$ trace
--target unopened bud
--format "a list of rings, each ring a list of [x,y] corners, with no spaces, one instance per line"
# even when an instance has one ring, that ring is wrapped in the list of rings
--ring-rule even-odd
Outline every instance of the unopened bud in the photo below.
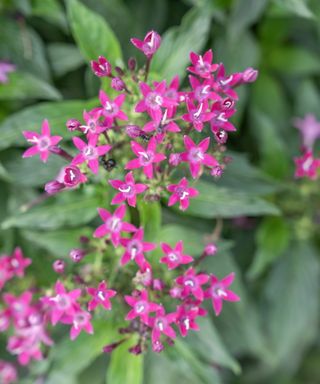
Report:
[[[74,119],[69,119],[66,124],[67,129],[72,132],[73,131],[78,130],[81,125],[81,124],[78,120]]]
[[[75,248],[70,251],[69,255],[72,261],[76,263],[80,262],[84,257],[86,255],[86,251],[82,250],[84,249]]]
[[[130,71],[134,71],[136,67],[136,63],[137,65],[136,59],[131,57],[130,59],[129,57],[128,63],[128,67]]]
[[[57,273],[61,274],[64,273],[65,267],[65,263],[64,261],[59,259],[60,260],[56,260],[53,264],[53,270]]]
[[[142,131],[140,127],[136,125],[127,125],[126,128],[126,132],[129,137],[134,139],[140,137]]]
[[[117,91],[121,91],[125,89],[125,84],[122,79],[118,77],[114,77],[112,80],[111,85],[112,88]]]
[[[59,182],[55,180],[52,180],[45,184],[45,185],[44,189],[47,194],[52,195],[53,195],[59,192],[63,189],[65,188],[65,186],[64,184]]]

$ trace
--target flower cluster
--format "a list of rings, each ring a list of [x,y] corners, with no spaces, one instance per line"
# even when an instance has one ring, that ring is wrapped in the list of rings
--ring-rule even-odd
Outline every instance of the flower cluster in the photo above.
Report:
[[[302,141],[301,156],[294,158],[296,168],[295,173],[295,178],[303,178],[305,177],[313,180],[317,179],[318,175],[318,171],[320,168],[320,158],[316,158],[314,155],[314,145],[318,138],[320,138],[320,122],[317,121],[314,115],[308,113],[303,119],[295,118],[294,123],[295,127],[300,130]]]
[[[112,310],[112,298],[128,312],[125,318],[130,324],[119,333],[139,334],[138,344],[129,349],[137,355],[145,350],[150,340],[154,351],[162,351],[165,342],[172,344],[178,330],[183,337],[191,330],[198,330],[197,317],[206,315],[207,311],[202,306],[205,299],[211,300],[215,314],[220,315],[223,301],[238,301],[239,297],[229,289],[234,277],[233,273],[221,279],[200,269],[201,261],[217,252],[215,241],[204,246],[203,254],[196,258],[185,253],[183,241],[178,239],[175,244],[149,242],[145,235],[145,229],[137,219],[130,222],[131,211],[142,202],[151,204],[160,200],[169,206],[178,205],[184,212],[199,194],[195,184],[204,172],[218,178],[226,167],[227,159],[224,155],[229,132],[237,130],[229,119],[235,114],[238,97],[236,86],[254,81],[258,75],[256,70],[248,68],[242,72],[227,74],[223,64],[213,63],[213,52],[209,50],[202,55],[190,52],[191,64],[188,68],[190,89],[181,89],[179,76],[174,76],[171,80],[149,81],[149,73],[153,57],[161,45],[161,37],[151,30],[143,40],[131,39],[132,43],[146,56],[146,66],[138,70],[135,59],[129,60],[127,69],[112,66],[106,58],[101,57],[91,63],[92,71],[99,77],[110,78],[109,87],[99,91],[100,104],[91,110],[83,112],[83,122],[71,117],[66,123],[67,129],[75,134],[73,138],[73,152],[69,153],[58,145],[63,137],[51,135],[48,120],[43,122],[41,134],[34,132],[24,132],[25,139],[33,146],[25,151],[24,157],[39,155],[44,163],[52,153],[63,157],[67,162],[56,177],[45,185],[45,197],[75,188],[84,183],[100,184],[100,188],[108,189],[114,208],[97,208],[102,222],[93,232],[91,239],[82,239],[82,248],[71,250],[70,257],[77,272],[73,279],[66,272],[66,263],[58,259],[54,264],[54,270],[63,277],[35,304],[31,303],[32,293],[28,291],[22,294],[23,299],[6,296],[7,310],[15,326],[22,320],[25,338],[34,337],[26,355],[19,326],[14,341],[9,342],[9,350],[18,355],[20,362],[26,363],[29,358],[40,358],[39,343],[51,344],[44,328],[45,322],[55,325],[59,323],[70,325],[70,336],[73,340],[83,331],[90,334],[94,332],[92,311]],[[17,315],[13,309],[15,300],[23,301],[24,310]],[[89,252],[98,254],[98,261],[84,265]],[[121,340],[103,348],[108,353],[121,344]],[[104,265],[110,270],[107,280]],[[30,323],[30,315],[36,318],[35,323]],[[38,326],[37,337],[33,331],[34,326]],[[120,272],[126,270],[126,277]]]
[[[31,259],[24,257],[20,248],[18,246],[14,251],[12,255],[8,256],[9,255],[4,255],[0,256],[0,290],[3,288],[7,281],[11,280],[14,276],[20,277],[20,278],[24,276],[24,272],[27,267],[31,264]]]

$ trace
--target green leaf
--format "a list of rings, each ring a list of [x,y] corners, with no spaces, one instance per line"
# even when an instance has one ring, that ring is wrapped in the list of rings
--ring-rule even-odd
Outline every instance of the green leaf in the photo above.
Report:
[[[90,109],[97,105],[97,100],[85,101],[79,101],[67,100],[69,101],[53,102],[47,102],[28,107],[11,115],[0,124],[0,132],[1,136],[0,145],[0,149],[4,149],[9,147],[12,145],[28,145],[22,134],[23,130],[39,131],[42,123],[44,119],[48,119],[53,133],[57,135],[61,135],[65,138],[71,138],[73,135],[66,129],[65,124],[69,118],[76,118],[81,120],[83,109]]]
[[[99,204],[98,198],[90,193],[85,194],[78,192],[72,191],[62,193],[50,199],[50,203],[45,203],[35,207],[24,213],[18,213],[6,219],[2,224],[2,229],[7,229],[13,227],[22,228],[47,229],[45,230],[56,229],[62,227],[72,227],[87,223],[93,219],[97,214],[96,209]]]
[[[122,384],[126,383],[135,384],[143,384],[143,355],[134,355],[128,352],[128,348],[132,346],[132,340],[123,343],[112,352],[111,359],[107,372],[106,381],[107,384]]]
[[[190,51],[200,52],[206,43],[209,31],[211,16],[203,10],[195,8],[186,14],[183,18],[180,26],[169,29],[163,36],[161,45],[158,51],[155,55],[152,61],[151,70],[156,73],[161,74],[163,77],[170,78],[177,74],[182,77],[185,73],[186,67],[189,62],[189,55]]]
[[[56,230],[48,232],[44,231],[24,230],[21,231],[21,235],[26,239],[40,247],[48,251],[53,255],[57,257],[67,257],[71,249],[79,246],[79,240],[81,236],[88,236],[92,235],[92,229],[87,227],[81,227],[79,228],[66,229],[60,230]]]
[[[253,261],[248,272],[249,277],[254,278],[258,277],[262,273],[263,273],[266,267],[276,259],[281,256],[288,246],[290,238],[290,229],[285,219],[279,216],[280,217],[270,217],[264,218],[263,222],[260,225],[256,234],[257,250]]]
[[[62,28],[66,32],[68,28],[67,21],[61,5],[58,0],[45,0],[47,1],[39,0],[32,0],[32,15],[40,17],[55,25]]]
[[[270,11],[271,14],[276,16],[283,15],[289,15],[291,14],[306,18],[314,18],[314,14],[313,13],[310,9],[308,5],[308,1],[306,0],[273,0],[273,6]]]
[[[58,90],[51,85],[42,80],[35,76],[27,73],[19,72],[14,72],[9,75],[9,81],[6,83],[1,85],[0,90],[0,100],[16,100],[35,99],[54,100],[61,99],[61,95]]]
[[[313,52],[307,50],[303,48],[296,46],[284,46],[282,47],[273,48],[269,53],[266,58],[266,64],[272,69],[281,72],[281,74],[289,76],[299,76],[319,74],[320,70],[320,57]]]
[[[157,236],[160,230],[161,226],[161,206],[159,202],[148,202],[141,200],[139,200],[137,206],[139,212],[140,224],[144,229],[145,233],[145,238],[148,242],[154,240]]]
[[[296,117],[303,117],[305,114],[312,113],[320,120],[320,112],[319,108],[320,102],[320,94],[315,82],[310,79],[305,79],[307,80],[302,81],[299,87],[295,91],[295,109],[294,107]]]
[[[48,46],[48,52],[54,75],[58,77],[62,76],[71,71],[81,66],[84,62],[83,58],[78,49],[75,45],[71,44],[63,43],[53,43]]]
[[[267,315],[265,317],[266,325],[269,332],[269,339],[273,353],[275,367],[276,366],[289,364],[292,359],[297,365],[299,357],[308,346],[312,343],[318,332],[319,312],[320,314],[319,302],[319,294],[320,270],[317,250],[310,244],[303,242],[295,242],[288,251],[285,256],[275,266],[267,283],[265,291]]]
[[[88,61],[96,59],[101,55],[104,56],[114,64],[122,61],[122,54],[120,45],[114,33],[104,19],[99,15],[89,9],[78,1],[76,0],[69,0],[67,3],[68,15],[73,35],[82,54]]]
[[[212,182],[199,181],[197,184],[197,188],[199,192],[198,196],[190,200],[190,205],[185,214],[198,217],[209,218],[221,217],[222,218],[231,218],[246,215],[246,216],[275,215],[279,214],[279,211],[277,207],[271,203],[266,201],[261,198],[241,192],[236,189],[226,188],[217,186]]]

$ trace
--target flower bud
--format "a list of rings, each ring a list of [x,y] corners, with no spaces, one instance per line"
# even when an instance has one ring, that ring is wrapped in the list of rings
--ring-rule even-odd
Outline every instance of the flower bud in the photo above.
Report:
[[[81,182],[83,181],[83,176],[81,172],[77,166],[71,165],[66,167],[65,166],[64,171],[63,180],[65,185],[69,187],[73,187],[77,185]]]
[[[126,128],[126,132],[129,137],[134,139],[140,137],[142,131],[140,127],[136,125],[127,125]]]
[[[134,71],[136,67],[136,65],[137,63],[135,58],[130,57],[128,61],[128,67],[130,71]]]
[[[138,344],[128,349],[129,352],[135,355],[138,355],[142,353],[142,349],[141,344]]]
[[[120,77],[124,76],[124,72],[120,67],[116,66],[115,69],[116,73],[117,72]]]
[[[221,129],[219,131],[215,132],[215,136],[216,140],[219,144],[225,144],[227,142],[228,136],[227,132],[225,130]]]
[[[258,74],[258,70],[256,70],[251,67],[248,67],[242,74],[242,81],[246,83],[250,83],[256,81]]]
[[[56,194],[57,193],[63,189],[65,188],[65,186],[64,184],[59,182],[56,180],[52,180],[45,184],[45,185],[44,189],[47,194],[52,195]]]
[[[125,89],[125,84],[122,79],[118,77],[114,77],[112,80],[111,85],[112,88],[117,91],[121,91]]]
[[[204,251],[204,253],[207,255],[214,255],[217,251],[217,246],[213,243],[209,243],[205,246]]]
[[[64,273],[65,267],[65,262],[63,260],[59,259],[57,260],[53,263],[53,269],[56,273],[60,274]]]
[[[82,250],[84,249],[75,248],[70,251],[69,256],[73,262],[77,263],[81,261],[84,257],[86,255],[86,251]]]
[[[67,129],[72,132],[73,131],[78,130],[81,125],[81,124],[78,120],[74,119],[69,119],[66,124]]]
[[[163,290],[165,286],[164,282],[160,279],[154,279],[153,282],[153,289],[158,291],[162,291]]]
[[[169,164],[172,166],[178,166],[181,162],[181,155],[178,153],[172,153],[174,154],[170,154],[169,160]]]
[[[111,65],[104,56],[99,56],[98,61],[91,61],[91,67],[94,74],[99,77],[107,77],[111,76],[111,73],[112,69]]]
[[[223,173],[223,170],[221,166],[216,166],[214,167],[213,167],[211,171],[211,175],[216,178],[220,178]]]
[[[114,352],[112,351],[116,348],[126,340],[124,339],[120,340],[120,341],[109,344],[103,347],[103,352],[105,353],[109,353]]]

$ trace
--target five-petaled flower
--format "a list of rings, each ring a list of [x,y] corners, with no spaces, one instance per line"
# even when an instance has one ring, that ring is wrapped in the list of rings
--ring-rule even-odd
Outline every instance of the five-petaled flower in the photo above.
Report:
[[[175,204],[179,201],[180,205],[180,209],[184,211],[185,210],[189,207],[189,199],[198,196],[199,192],[194,188],[189,187],[189,183],[187,179],[183,177],[178,184],[172,184],[167,187],[167,190],[173,194],[170,197],[168,202],[168,206],[171,206]]]
[[[101,281],[103,282],[100,282],[97,288],[88,287],[87,290],[88,294],[93,297],[92,298],[88,304],[88,309],[89,311],[93,311],[96,307],[100,305],[107,310],[111,310],[112,306],[111,305],[110,298],[114,297],[116,295],[116,291],[111,289],[108,289],[107,284],[105,281]]]
[[[166,243],[162,243],[161,245],[162,249],[165,254],[165,256],[160,259],[160,262],[163,263],[167,264],[169,270],[176,269],[179,265],[184,264],[188,264],[190,263],[194,260],[191,256],[183,254],[183,243],[181,239],[176,245],[173,249]]]
[[[210,277],[206,274],[196,274],[195,270],[191,267],[182,275],[176,278],[176,283],[182,287],[181,297],[186,297],[191,294],[197,299],[202,301],[204,297],[204,293],[201,286],[207,283]]]
[[[160,46],[161,42],[161,38],[159,34],[157,32],[153,31],[149,31],[145,36],[143,41],[139,39],[135,38],[131,38],[131,41],[134,46],[138,49],[143,52],[145,56],[149,59],[153,56]]]
[[[111,100],[106,93],[102,90],[100,90],[99,97],[102,107],[103,108],[98,108],[98,110],[101,114],[101,115],[105,117],[105,125],[108,127],[112,126],[113,123],[115,119],[124,120],[128,120],[128,116],[121,110],[121,107],[125,100],[126,96],[125,94],[121,94],[117,96],[114,100]]]
[[[158,343],[160,339],[162,333],[171,339],[176,339],[176,334],[174,330],[170,324],[174,323],[176,320],[176,313],[166,314],[163,306],[162,305],[156,310],[155,317],[149,317],[148,321],[148,325],[152,328],[151,336],[152,344],[157,350]]]
[[[209,78],[212,76],[212,72],[216,71],[220,65],[216,64],[212,64],[213,54],[211,49],[209,49],[203,56],[197,54],[193,52],[190,53],[190,60],[192,64],[192,66],[188,67],[188,70],[193,73],[201,77],[202,78]]]
[[[320,158],[314,158],[313,154],[311,150],[308,150],[304,152],[304,154],[300,157],[298,157],[294,158],[295,163],[296,167],[295,173],[295,177],[298,178],[306,177],[312,180],[313,180],[317,179],[318,175],[318,170],[320,167]]]
[[[148,324],[149,318],[149,313],[154,312],[160,309],[160,305],[149,301],[148,294],[146,290],[142,290],[138,296],[128,296],[128,295],[124,297],[127,304],[131,306],[132,308],[126,316],[126,320],[132,320],[138,317],[146,324]]]

